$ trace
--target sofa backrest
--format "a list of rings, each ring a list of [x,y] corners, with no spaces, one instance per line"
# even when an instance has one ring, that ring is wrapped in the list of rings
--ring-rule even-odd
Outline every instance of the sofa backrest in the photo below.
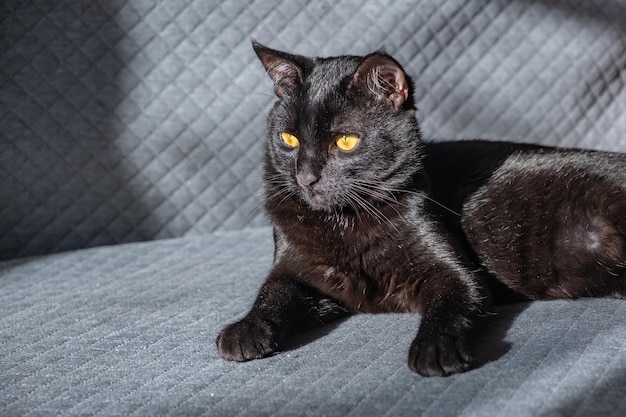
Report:
[[[6,0],[0,8],[0,257],[4,259],[86,247],[267,225],[261,206],[261,155],[266,113],[274,101],[271,84],[251,48],[252,37],[269,46],[308,55],[365,54],[380,47],[395,56],[414,78],[422,130],[426,138],[481,138],[626,151],[626,2],[601,0],[477,2],[458,0],[384,1],[233,0],[129,1],[90,2],[71,0],[57,2]]]

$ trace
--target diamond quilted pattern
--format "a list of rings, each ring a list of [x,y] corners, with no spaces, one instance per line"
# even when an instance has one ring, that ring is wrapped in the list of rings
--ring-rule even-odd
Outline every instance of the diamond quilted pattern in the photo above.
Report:
[[[424,135],[431,138],[485,138],[626,151],[626,37],[626,1],[603,2],[590,0],[533,2],[522,0],[503,2],[348,0],[333,1],[189,0],[172,2],[132,1],[86,2],[67,0],[54,3],[5,1],[0,9],[0,259],[106,244],[266,225],[260,198],[261,179],[260,162],[265,116],[273,100],[270,83],[250,49],[251,36],[273,47],[311,55],[361,54],[383,47],[399,59],[413,75]]]

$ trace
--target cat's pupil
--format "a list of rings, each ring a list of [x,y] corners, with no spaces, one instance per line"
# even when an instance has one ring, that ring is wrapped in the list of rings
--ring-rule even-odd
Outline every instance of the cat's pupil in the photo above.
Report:
[[[355,149],[359,142],[359,137],[356,135],[340,135],[335,142],[338,148],[343,151],[349,152]]]
[[[289,147],[293,148],[298,147],[300,143],[299,142],[298,138],[296,136],[286,132],[282,132],[281,134],[281,138],[283,141],[283,143]]]

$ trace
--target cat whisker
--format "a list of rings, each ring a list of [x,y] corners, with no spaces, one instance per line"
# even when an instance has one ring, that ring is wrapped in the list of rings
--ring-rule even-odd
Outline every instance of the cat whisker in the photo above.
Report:
[[[382,188],[355,182],[352,187],[363,192],[376,199],[382,201],[394,203],[398,203],[398,201],[392,193],[387,192],[387,190]]]
[[[362,220],[358,204],[354,202],[352,198],[348,195],[346,197],[347,204],[351,207],[354,212],[356,217],[361,224]]]
[[[396,199],[380,193],[358,187],[354,187],[357,191],[361,191],[362,193],[374,198],[380,201],[387,203],[393,203],[397,204],[398,203]],[[392,208],[398,216],[401,216],[400,212],[396,208],[393,204],[387,204],[387,206]],[[367,204],[380,213],[380,210],[376,209],[374,205],[368,202]]]
[[[424,195],[425,198],[430,201],[444,209],[455,215],[459,217],[462,215],[454,210],[453,210],[441,203],[432,198],[427,195]]]
[[[353,187],[374,198],[380,201],[388,203],[393,203],[387,206],[391,207],[400,217],[401,215],[394,205],[397,204],[401,204],[396,197],[384,183],[379,183],[372,181],[358,180],[353,183]]]
[[[346,196],[350,202],[354,210],[357,215],[362,210],[372,215],[375,215],[371,211],[371,209],[365,205],[364,206],[365,201],[356,193],[350,190],[346,194]]]
[[[391,188],[385,186],[385,190],[391,193],[401,193],[417,195],[421,196],[432,202],[442,208],[459,217],[461,217],[461,214],[436,200],[431,197],[427,194],[423,192],[419,192],[411,190],[406,190]]]
[[[255,92],[251,92],[250,95],[255,95],[267,97],[274,98],[275,96],[275,95],[267,93]]]
[[[619,277],[619,274],[614,272],[611,268],[601,262],[602,261],[596,260],[596,263],[606,270],[606,272],[615,277]]]
[[[294,196],[295,194],[293,191],[287,190],[287,192],[282,191],[280,192],[275,193],[277,198],[280,194],[284,194],[283,198],[275,204],[277,208],[279,206],[287,200]]]
[[[358,206],[373,217],[377,219],[381,224],[386,224],[390,226],[396,233],[400,233],[394,223],[383,213],[377,208],[357,193],[351,190],[348,193],[349,198],[353,200]]]
[[[269,201],[277,199],[277,198],[282,196],[282,199],[276,203],[276,206],[280,206],[284,202],[295,195],[295,191],[291,190],[290,181],[281,175],[277,175],[266,178],[267,183],[273,186],[274,192],[266,196]]]

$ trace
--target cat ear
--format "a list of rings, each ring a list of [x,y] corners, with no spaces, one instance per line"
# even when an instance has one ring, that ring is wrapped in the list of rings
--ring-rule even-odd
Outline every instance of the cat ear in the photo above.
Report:
[[[385,100],[390,103],[393,107],[398,108],[402,107],[407,101],[409,97],[410,87],[410,83],[407,76],[398,62],[388,55],[382,52],[375,52],[364,57],[353,76],[351,84],[365,94],[371,96],[377,100]]]
[[[301,83],[303,78],[302,73],[302,69],[297,62],[297,57],[286,53],[270,49],[259,43],[253,40],[253,48],[258,57],[261,61],[270,77],[274,82],[274,86],[275,94],[281,99],[286,92],[291,90]]]

